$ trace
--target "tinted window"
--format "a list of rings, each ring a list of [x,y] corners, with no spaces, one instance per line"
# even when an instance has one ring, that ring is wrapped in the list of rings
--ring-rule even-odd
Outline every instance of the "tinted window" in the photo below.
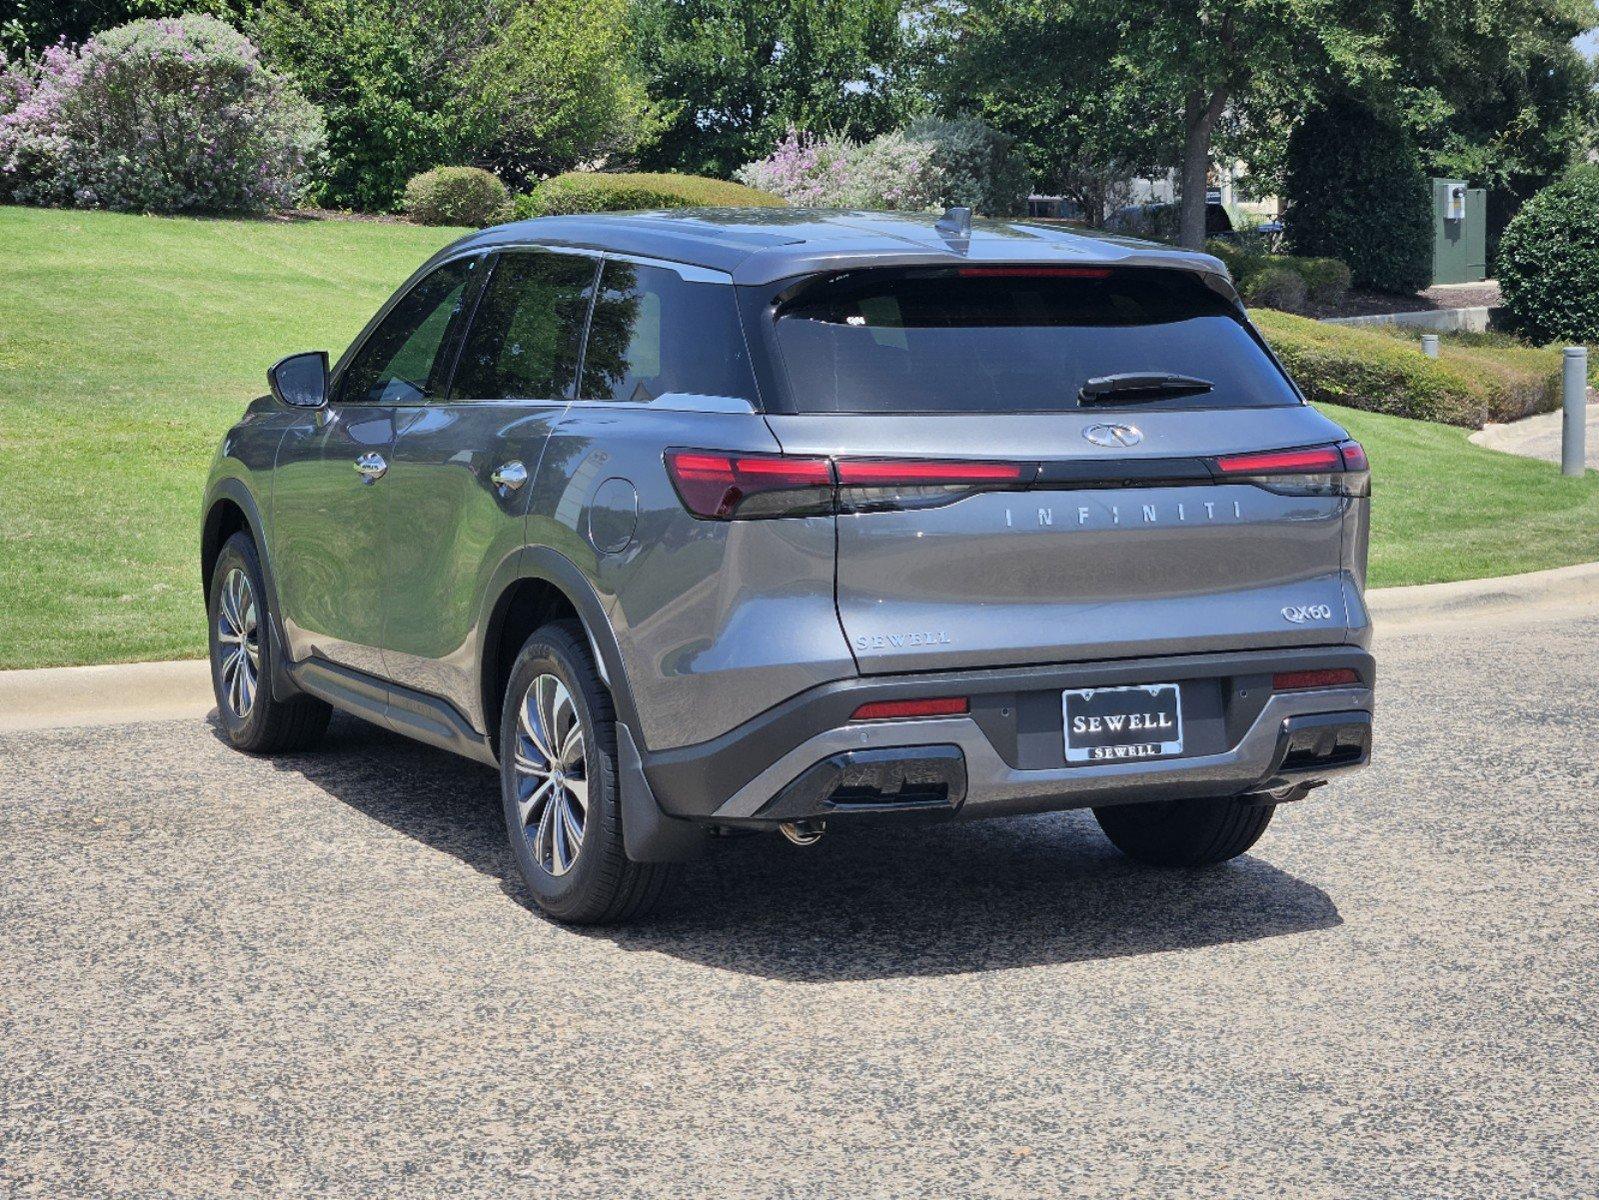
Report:
[[[584,361],[581,396],[590,399],[648,402],[667,392],[754,399],[755,391],[731,285],[688,281],[669,268],[608,261],[603,269],[601,290],[595,304]]]
[[[451,396],[475,399],[557,399],[570,397],[596,264],[594,259],[582,256],[535,252],[502,253],[494,268],[477,308],[458,366]]]
[[[819,283],[795,295],[779,310],[776,331],[793,403],[799,411],[906,412],[1001,412],[1070,410],[1079,407],[1078,391],[1089,378],[1128,373],[1162,373],[1198,377],[1214,384],[1210,392],[1138,403],[1138,409],[1261,406],[1299,403],[1296,395],[1226,300],[1188,272],[1152,269],[972,268],[949,270],[855,272]]]
[[[358,351],[341,376],[338,398],[343,402],[413,403],[438,394],[444,385],[448,356],[439,354],[458,314],[476,260],[459,260],[441,267],[418,282],[393,308]]]

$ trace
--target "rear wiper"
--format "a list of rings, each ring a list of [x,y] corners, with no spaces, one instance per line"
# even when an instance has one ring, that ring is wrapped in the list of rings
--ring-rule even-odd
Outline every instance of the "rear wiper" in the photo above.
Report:
[[[1081,405],[1150,401],[1167,397],[1207,393],[1214,387],[1210,381],[1194,377],[1165,373],[1124,373],[1090,378],[1081,386],[1078,398]]]

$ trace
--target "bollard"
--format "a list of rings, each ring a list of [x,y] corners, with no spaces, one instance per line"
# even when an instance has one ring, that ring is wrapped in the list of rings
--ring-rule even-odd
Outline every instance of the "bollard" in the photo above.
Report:
[[[1563,475],[1581,476],[1585,470],[1586,397],[1587,383],[1587,351],[1585,347],[1566,347],[1564,352],[1563,393],[1563,417],[1561,470]]]
[[[1422,352],[1427,356],[1435,359],[1439,357],[1440,340],[1438,334],[1423,334],[1420,339]]]

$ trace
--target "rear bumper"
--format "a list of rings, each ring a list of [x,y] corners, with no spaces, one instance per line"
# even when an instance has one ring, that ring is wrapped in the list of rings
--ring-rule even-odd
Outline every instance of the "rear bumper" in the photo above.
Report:
[[[670,815],[725,824],[764,825],[810,817],[920,810],[980,817],[1140,801],[1276,791],[1358,768],[1368,760],[1375,670],[1371,655],[1357,647],[1338,646],[1182,656],[975,672],[946,672],[852,680],[813,689],[712,742],[645,756],[645,773],[662,809]],[[1161,760],[1067,765],[1064,760],[1059,693],[1068,688],[1176,681],[1183,685],[1184,757]],[[970,697],[972,712],[960,717],[851,723],[849,717],[860,704],[876,700],[954,695]],[[1277,672],[1341,667],[1355,670],[1359,685],[1274,694],[1270,678]]]

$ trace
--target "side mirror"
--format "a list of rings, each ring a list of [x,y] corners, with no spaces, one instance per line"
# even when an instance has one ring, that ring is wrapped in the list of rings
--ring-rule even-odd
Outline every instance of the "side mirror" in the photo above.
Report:
[[[329,380],[329,363],[326,351],[299,353],[284,358],[268,369],[267,376],[272,394],[279,402],[289,406],[314,409],[322,408],[328,402]]]

